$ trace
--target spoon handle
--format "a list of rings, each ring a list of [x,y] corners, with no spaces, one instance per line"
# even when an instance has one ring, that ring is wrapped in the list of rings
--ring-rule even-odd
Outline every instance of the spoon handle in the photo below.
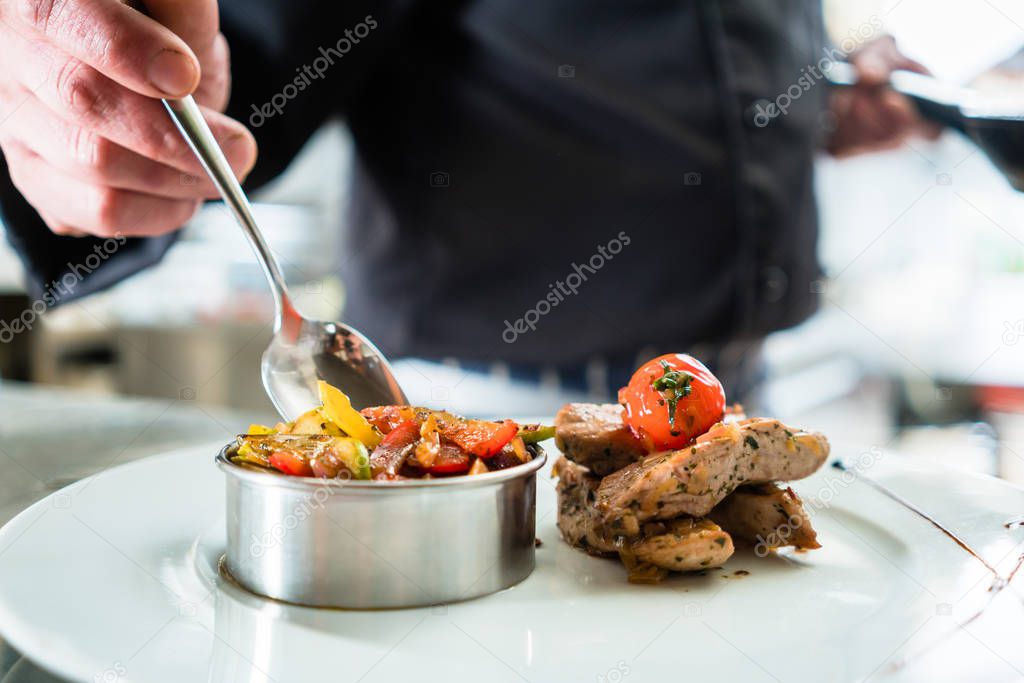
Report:
[[[173,121],[199,160],[250,242],[268,280],[275,300],[276,320],[275,329],[280,328],[288,311],[293,310],[279,265],[257,225],[248,199],[192,96],[190,95],[178,100],[162,100]]]

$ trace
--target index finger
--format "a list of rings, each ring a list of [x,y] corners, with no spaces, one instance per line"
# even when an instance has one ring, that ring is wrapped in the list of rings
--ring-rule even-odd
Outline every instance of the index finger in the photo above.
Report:
[[[17,0],[17,17],[24,28],[47,39],[60,49],[84,62],[126,88],[150,97],[182,97],[195,89],[200,79],[199,61],[187,44],[170,30],[154,20],[116,0]]]

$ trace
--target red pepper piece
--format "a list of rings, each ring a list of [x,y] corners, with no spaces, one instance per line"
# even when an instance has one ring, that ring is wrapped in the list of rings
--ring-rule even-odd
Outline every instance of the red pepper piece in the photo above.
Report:
[[[281,450],[272,452],[269,457],[269,462],[271,466],[286,474],[297,476],[313,476],[313,471],[307,459],[302,455],[294,451]]]
[[[413,449],[413,446],[419,437],[419,424],[414,420],[407,420],[392,428],[381,442],[374,450],[370,457],[370,467],[373,478],[395,478]]]
[[[434,474],[452,474],[464,472],[469,470],[471,465],[471,459],[469,455],[459,447],[447,444],[443,444],[440,449],[439,453],[430,467],[429,471]]]
[[[506,444],[516,437],[519,428],[517,423],[511,420],[505,420],[501,422],[495,422],[480,420],[462,420],[457,422],[446,424],[442,432],[443,438],[455,444],[471,455],[486,459],[498,454]]]

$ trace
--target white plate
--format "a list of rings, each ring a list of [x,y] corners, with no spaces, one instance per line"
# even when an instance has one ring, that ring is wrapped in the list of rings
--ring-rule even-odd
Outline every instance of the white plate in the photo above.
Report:
[[[213,462],[216,444],[141,460],[77,483],[29,508],[0,531],[0,631],[15,647],[50,670],[77,681],[144,681],[148,683],[436,680],[443,675],[447,681],[735,681],[969,680],[1018,680],[1024,676],[1024,648],[1019,648],[1023,608],[1014,586],[996,595],[984,616],[958,628],[991,597],[992,578],[985,568],[933,527],[865,485],[829,468],[794,486],[809,505],[823,548],[815,552],[758,558],[748,549],[703,576],[676,576],[658,586],[629,585],[618,562],[589,557],[566,546],[556,534],[553,484],[545,472],[538,486],[538,560],[536,572],[516,588],[473,601],[425,609],[382,611],[336,611],[294,607],[259,599],[221,579],[214,569],[223,545],[223,481]],[[1024,509],[1024,492],[997,480],[954,472],[910,468],[894,454],[867,453],[866,473],[934,513],[1006,574],[1017,559],[1024,530],[1004,529],[1003,521]]]

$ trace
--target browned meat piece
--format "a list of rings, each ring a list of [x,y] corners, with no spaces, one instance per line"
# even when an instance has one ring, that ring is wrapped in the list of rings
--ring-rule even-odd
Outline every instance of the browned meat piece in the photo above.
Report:
[[[556,434],[555,438],[557,446],[567,458],[587,468],[595,475],[604,476],[643,458],[646,454],[642,445],[623,422],[623,408],[615,404],[593,404],[571,403],[564,406],[555,417]]]
[[[596,491],[601,479],[593,475],[584,467],[570,461],[563,457],[556,462],[552,470],[552,474],[560,477],[556,487],[558,512],[557,525],[563,538],[569,545],[596,555],[613,555],[617,550],[611,540],[596,530],[599,517],[596,507]]]
[[[734,546],[729,534],[709,519],[696,519],[685,517],[657,525],[663,529],[646,528],[641,540],[626,543],[620,551],[624,561],[631,555],[642,562],[673,571],[693,571],[723,564],[734,553]]]
[[[633,536],[639,534],[641,522],[656,519],[670,519],[683,515],[705,517],[715,505],[742,484],[753,484],[800,479],[813,473],[824,463],[829,451],[828,441],[823,435],[790,429],[775,419],[753,418],[732,424],[719,424],[696,440],[693,446],[676,451],[652,455],[611,474],[603,479],[597,491],[597,505],[602,514],[602,524],[612,535]]]
[[[650,567],[676,571],[688,571],[721,565],[733,554],[734,546],[730,536],[710,520],[683,518],[663,523],[659,522],[646,525],[641,536],[628,541],[616,540],[605,534],[599,528],[600,515],[595,505],[595,492],[601,480],[582,467],[563,458],[556,463],[554,471],[558,476],[558,526],[566,542],[575,547],[595,555],[606,556],[619,553],[633,580],[644,582],[659,580],[663,572],[652,571]]]
[[[661,530],[646,530],[641,538],[623,546],[619,552],[620,559],[627,570],[629,581],[633,583],[657,583],[671,571],[685,572],[706,569],[724,564],[734,552],[733,542],[729,535],[708,519],[681,518],[663,524],[657,523]]]
[[[780,488],[772,484],[740,487],[711,510],[708,517],[718,524],[732,536],[769,549],[788,546],[804,549],[815,549],[820,547],[813,527],[800,499],[791,488]]]

